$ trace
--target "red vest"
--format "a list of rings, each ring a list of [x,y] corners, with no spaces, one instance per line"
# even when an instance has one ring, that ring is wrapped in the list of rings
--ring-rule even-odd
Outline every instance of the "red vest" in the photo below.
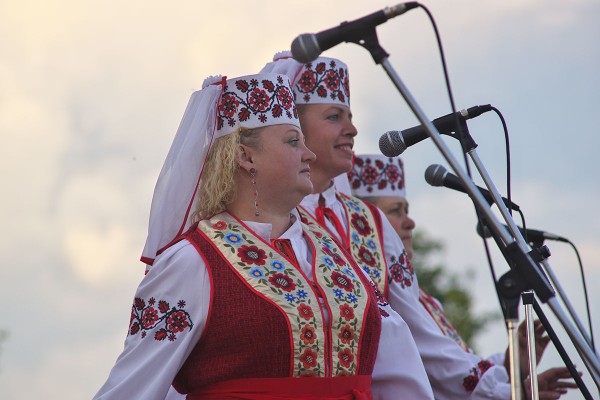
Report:
[[[314,282],[309,282],[300,269],[275,248],[261,239],[242,223],[226,212],[193,226],[183,237],[192,243],[204,259],[211,281],[211,303],[206,325],[201,338],[176,376],[173,386],[182,393],[194,393],[227,381],[252,378],[334,377],[352,375],[370,375],[376,358],[381,324],[377,301],[371,288],[354,264],[345,258],[334,243],[305,227],[305,236],[312,247]],[[319,299],[324,301],[329,315],[329,327],[325,324],[318,305]],[[330,260],[333,266],[326,265]]]

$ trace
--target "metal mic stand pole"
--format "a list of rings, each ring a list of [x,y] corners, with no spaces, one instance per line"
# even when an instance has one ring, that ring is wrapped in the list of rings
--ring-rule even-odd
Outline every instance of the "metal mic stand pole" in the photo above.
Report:
[[[521,400],[522,396],[522,384],[520,366],[520,359],[518,329],[519,318],[518,314],[519,302],[519,296],[522,290],[521,284],[514,276],[515,274],[510,270],[500,278],[496,284],[496,289],[499,295],[506,325],[508,337],[509,362],[510,368],[511,400]]]
[[[536,345],[532,307],[534,297],[533,292],[530,291],[523,293],[522,297],[525,308],[527,329],[529,364],[529,373],[531,394],[533,399],[539,399],[539,395],[537,373],[537,366]]]

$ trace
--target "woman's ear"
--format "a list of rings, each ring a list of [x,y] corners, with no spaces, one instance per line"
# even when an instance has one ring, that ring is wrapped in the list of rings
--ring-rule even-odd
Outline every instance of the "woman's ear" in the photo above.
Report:
[[[253,149],[250,147],[243,144],[239,144],[236,153],[236,161],[239,166],[243,169],[248,172],[254,168],[253,157]]]

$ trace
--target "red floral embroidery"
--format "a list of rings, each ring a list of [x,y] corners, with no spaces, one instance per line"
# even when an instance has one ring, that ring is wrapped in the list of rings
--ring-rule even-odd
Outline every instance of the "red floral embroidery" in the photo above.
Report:
[[[158,308],[159,306],[159,311],[162,313],[166,313],[169,309],[170,307],[168,302],[161,300],[159,303]]]
[[[270,98],[267,94],[265,90],[260,90],[262,89],[255,88],[252,92],[249,97],[249,102],[250,106],[256,110],[260,111],[264,111],[269,107]]]
[[[153,306],[157,303],[154,298],[149,298],[147,307],[145,301],[140,298],[136,298],[132,307],[132,311],[129,330],[129,335],[137,335],[141,330],[141,338],[147,337],[147,332],[153,329],[158,328],[154,335],[155,340],[161,341],[167,339],[174,341],[177,333],[183,332],[186,328],[191,329],[193,326],[190,316],[184,309],[186,302],[183,300],[178,301],[178,308],[170,308],[169,303],[163,300],[158,301],[158,309]]]
[[[301,335],[300,337],[306,345],[307,344],[313,344],[316,338],[314,328],[309,325],[305,325],[302,329]]]
[[[490,362],[486,360],[483,360],[478,363],[476,367],[471,368],[468,376],[463,379],[463,386],[468,392],[472,392],[476,387],[482,375],[490,368],[494,365]]]
[[[166,330],[165,329],[161,329],[156,332],[154,337],[156,341],[161,341],[167,338],[168,334]]]
[[[354,340],[355,334],[354,336],[354,331],[349,325],[345,325],[340,331],[338,335],[338,336],[343,343],[350,344],[351,341]]]
[[[237,89],[244,93],[248,91],[249,85],[248,81],[244,80],[237,80],[235,83]]]
[[[325,253],[331,257],[337,265],[341,266],[345,266],[346,262],[339,254],[335,253],[329,248],[327,246],[323,246],[322,249]]]
[[[186,314],[181,311],[176,311],[170,315],[167,321],[167,326],[169,330],[176,333],[181,332],[189,325]]]
[[[305,70],[301,76],[299,80],[297,85],[303,92],[307,92],[311,91],[314,87],[316,83],[317,77],[316,73],[309,70]]]
[[[296,86],[296,91],[304,94],[302,99],[296,99],[297,101],[310,102],[311,96],[315,95],[321,98],[329,98],[340,101],[342,103],[347,103],[347,97],[349,97],[349,81],[345,68],[338,68],[336,62],[332,60],[328,65],[324,62],[320,62],[314,66],[312,63],[305,64],[303,72]]]
[[[218,221],[212,225],[212,229],[213,228],[217,230],[222,230],[226,228],[227,228],[227,224],[223,221]]]
[[[325,84],[326,85],[328,90],[333,91],[338,89],[340,85],[340,79],[338,75],[337,75],[335,71],[330,70],[325,76],[324,80]]]
[[[468,392],[472,392],[476,387],[480,379],[476,376],[471,375],[464,378],[463,382],[463,386]]]
[[[351,217],[351,222],[354,227],[358,232],[359,234],[363,236],[367,235],[371,233],[371,227],[370,227],[366,218],[362,216],[357,213],[353,213]]]
[[[269,119],[269,114],[274,118],[280,118],[283,114],[284,109],[289,119],[297,119],[297,110],[293,101],[293,96],[289,88],[285,85],[282,76],[277,76],[277,82],[266,79],[260,82],[254,78],[249,81],[242,79],[235,81],[235,89],[238,91],[231,91],[228,86],[230,84],[225,85],[221,99],[217,108],[218,112],[217,119],[217,129],[222,129],[225,124],[231,127],[235,126],[237,122],[235,118],[242,122],[247,121],[253,116],[261,122],[266,123]]]
[[[400,177],[399,170],[394,168],[388,168],[385,173],[390,183],[396,183],[399,179]]]
[[[359,249],[359,258],[365,263],[370,266],[374,266],[376,262],[375,258],[374,258],[372,253],[365,247],[364,246]]]
[[[237,98],[231,95],[223,96],[221,104],[219,105],[219,109],[220,113],[226,117],[231,118],[236,114],[239,104]]]
[[[319,86],[316,92],[319,97],[324,98],[327,96],[327,91],[323,86]]]
[[[145,309],[142,314],[141,323],[142,327],[146,329],[150,328],[151,327],[155,324],[158,319],[158,314],[157,310],[152,307]]]
[[[132,324],[130,322],[130,334],[133,335],[137,334],[139,331],[140,327],[139,323],[136,322]]]
[[[390,282],[394,281],[395,282],[400,283],[401,287],[403,288],[412,286],[412,283],[414,279],[414,271],[412,266],[408,260],[408,257],[406,256],[404,251],[397,262],[394,256],[391,257],[390,260],[392,264],[389,268],[390,272],[389,277]]]
[[[270,92],[273,92],[275,89],[274,83],[266,79],[264,80],[262,80],[263,87]]]
[[[286,88],[282,87],[277,90],[277,97],[282,107],[288,110],[292,108],[294,106],[293,99],[293,98],[290,92]]]
[[[343,289],[348,292],[350,292],[354,290],[354,285],[348,277],[336,271],[334,271],[331,276],[331,278],[333,281],[334,285],[338,286],[338,287]]]
[[[142,310],[145,306],[145,302],[143,299],[137,298],[134,301],[134,305],[135,309],[140,310]],[[133,314],[133,309],[132,312]]]
[[[401,191],[404,187],[403,165],[400,159],[389,158],[387,164],[378,159],[374,160],[369,157],[363,158],[357,156],[354,160],[353,170],[348,175],[350,183],[352,188],[356,189],[363,186],[368,193],[372,192],[374,188],[383,189],[389,187],[393,191],[397,190]]]
[[[266,255],[264,250],[260,249],[256,246],[252,245],[253,246],[242,245],[238,250],[237,254],[241,258],[243,262],[248,264],[263,265],[265,264]]]
[[[251,114],[250,113],[250,112],[247,107],[246,109],[245,107],[241,109],[242,110],[238,113],[238,117],[241,122],[245,121],[249,119]],[[234,122],[232,118],[229,122],[230,126],[234,126],[235,124],[235,120]]]
[[[306,320],[310,320],[314,315],[313,311],[311,307],[305,304],[300,304],[297,308],[298,312],[299,310],[299,315]]]
[[[350,367],[350,366],[354,360],[354,356],[349,348],[344,348],[343,350],[338,352],[338,357],[341,365],[346,368]]]
[[[281,116],[283,114],[283,110],[281,106],[280,105],[276,105],[273,107],[272,114],[273,116],[277,118]],[[264,117],[264,115],[262,115],[258,118],[263,117]]]
[[[372,167],[373,166],[367,165],[363,170],[361,177],[365,183],[370,184],[371,184],[377,181],[379,174],[376,168]]]
[[[295,289],[296,285],[290,277],[286,275],[279,273],[275,273],[269,277],[269,281],[276,287],[281,289],[287,292],[289,292]]]
[[[311,368],[316,366],[317,362],[317,353],[310,349],[306,349],[302,355],[300,356],[300,360],[302,363],[304,368]]]
[[[347,304],[342,304],[340,307],[340,315],[347,321],[349,321],[355,318],[355,314],[353,308]]]

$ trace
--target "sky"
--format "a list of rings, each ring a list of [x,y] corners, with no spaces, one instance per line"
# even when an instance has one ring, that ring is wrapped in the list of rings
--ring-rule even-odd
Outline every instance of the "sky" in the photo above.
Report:
[[[0,183],[2,190],[0,257],[0,331],[7,333],[0,343],[0,397],[4,399],[39,398],[90,399],[105,380],[124,343],[132,297],[145,269],[139,258],[145,240],[152,190],[190,94],[210,75],[237,76],[256,73],[276,52],[287,49],[298,34],[317,32],[360,17],[396,3],[337,0],[292,2],[231,0],[213,8],[200,1],[155,2],[147,1],[0,0]],[[522,208],[527,226],[569,238],[579,251],[587,279],[594,329],[598,330],[600,296],[595,286],[600,280],[600,183],[592,165],[600,142],[595,116],[600,106],[600,25],[600,4],[593,0],[508,0],[500,2],[468,0],[421,2],[429,9],[439,29],[457,110],[487,103],[502,112],[510,136],[512,200]],[[476,302],[477,312],[499,312],[493,282],[480,238],[476,235],[474,210],[468,195],[426,184],[422,174],[431,163],[450,167],[430,138],[410,148],[403,154],[411,215],[421,230],[444,243],[445,250],[440,259],[451,271],[461,275]],[[430,120],[451,112],[432,24],[423,10],[419,7],[376,28],[380,44],[390,55],[388,60]],[[349,65],[352,109],[359,133],[354,147],[357,153],[377,153],[379,136],[389,130],[402,130],[419,123],[380,65],[376,65],[367,51],[354,43],[343,43],[322,54],[342,59]],[[500,118],[493,111],[468,121],[469,132],[478,144],[476,153],[501,194],[507,195],[506,147]],[[583,291],[576,254],[569,244],[547,241],[552,254],[548,263],[579,318],[586,322]],[[502,320],[498,320],[473,344],[482,356],[505,350],[507,342]],[[553,312],[543,307],[578,368],[586,370]],[[562,363],[551,347],[540,364],[540,371]],[[491,241],[495,271],[500,275],[508,269]],[[443,138],[464,169],[462,152],[453,138]],[[598,393],[588,374],[583,378],[597,397]],[[474,169],[475,183],[485,185]],[[563,398],[581,398],[574,391]]]

